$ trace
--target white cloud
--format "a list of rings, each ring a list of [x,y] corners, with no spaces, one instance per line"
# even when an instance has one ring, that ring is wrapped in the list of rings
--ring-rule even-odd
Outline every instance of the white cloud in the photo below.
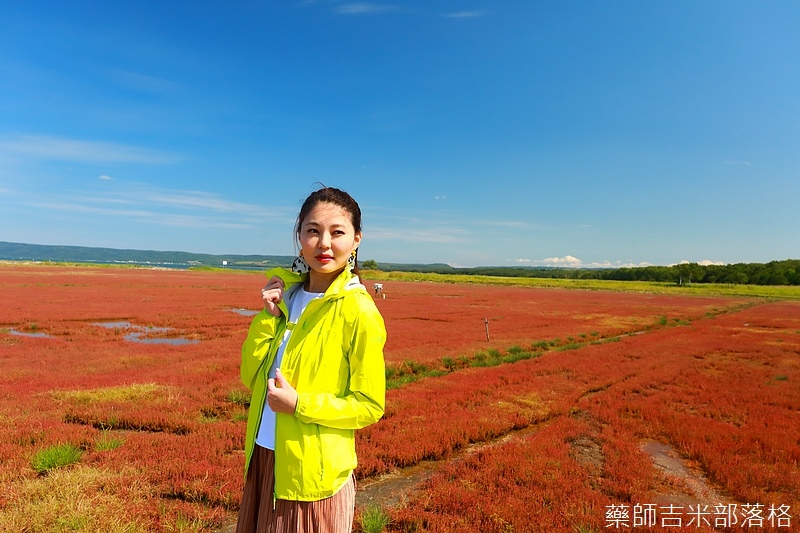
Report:
[[[652,266],[654,264],[647,262],[642,262],[638,263],[617,261],[613,262],[608,260],[602,261],[595,261],[586,263],[574,256],[568,255],[563,257],[552,257],[539,260],[534,260],[533,263],[539,266],[545,266],[567,268],[634,268]],[[514,260],[519,262],[520,260]]]
[[[159,189],[139,184],[131,184],[112,181],[115,190],[63,192],[49,194],[40,192],[21,198],[18,203],[25,206],[55,212],[85,214],[118,219],[127,219],[154,225],[201,228],[242,229],[255,230],[274,224],[291,227],[296,216],[294,208],[270,207],[228,200],[217,195],[200,191],[188,191]]]
[[[617,268],[623,266],[619,261],[613,263],[607,260],[600,262],[592,262],[587,264],[583,264],[579,265],[584,268]]]
[[[191,209],[228,213],[270,216],[275,213],[261,205],[251,204],[227,200],[217,195],[200,191],[154,189],[144,186],[126,184],[114,191],[105,191],[100,194],[81,192],[66,196],[71,201],[76,203],[104,205],[108,204],[121,205],[147,205],[170,208]]]
[[[519,263],[531,263],[532,261],[531,259],[519,258],[515,259],[512,261]]]
[[[464,242],[465,238],[465,231],[459,228],[445,228],[439,227],[427,229],[416,229],[408,227],[404,227],[399,229],[387,227],[369,228],[368,234],[370,239],[379,240],[384,240],[388,242],[407,242],[430,243],[439,243],[439,244]]]
[[[265,216],[271,213],[262,206],[227,200],[214,194],[198,191],[173,191],[151,190],[140,193],[142,200],[164,205],[186,208],[208,209],[219,212],[260,214]]]
[[[508,220],[479,219],[474,221],[474,223],[483,227],[490,228],[513,229],[527,229],[531,227],[528,223],[520,221]]]
[[[669,266],[673,266],[686,264],[695,263],[702,266],[719,265],[724,265],[725,263],[721,261],[714,261],[706,259],[699,261],[690,261],[685,259],[675,263],[667,265]]]
[[[134,219],[138,222],[164,226],[210,229],[210,228],[252,230],[256,229],[259,225],[247,222],[227,220],[205,215],[180,214],[176,213],[165,213],[147,209],[124,209],[104,207],[65,202],[36,202],[29,204],[35,207],[55,211],[90,214],[116,218],[125,218]]]
[[[371,206],[362,208],[362,212],[370,213],[369,220],[379,220],[380,226],[369,226],[364,229],[370,239],[406,242],[467,244],[468,246],[460,248],[479,252],[477,242],[500,241],[508,238],[509,230],[518,230],[529,226],[525,223],[513,220],[464,218],[460,213],[444,209],[440,210],[421,211],[413,214],[399,213],[394,210]],[[433,197],[442,200],[448,198],[444,196]]]
[[[133,72],[118,70],[112,70],[110,74],[113,80],[124,87],[138,91],[163,94],[173,93],[179,88],[179,84],[165,79]]]
[[[107,175],[102,175],[98,178],[101,180],[109,181],[113,180],[113,178]]]
[[[397,6],[362,2],[357,2],[353,3],[348,3],[337,6],[333,11],[339,14],[354,15],[371,14],[395,10]]]
[[[612,265],[610,262],[607,261],[602,263],[590,263],[589,265],[585,265],[589,268],[639,268],[644,267],[653,266],[653,264],[648,262],[632,263],[634,262],[622,262],[618,261]]]
[[[47,136],[27,135],[0,140],[0,150],[30,156],[35,158],[95,163],[120,162],[148,164],[167,164],[179,162],[184,159],[183,155],[130,145],[98,141],[87,141]]]
[[[568,255],[560,258],[558,257],[552,257],[543,259],[536,262],[549,266],[559,266],[578,267],[582,265],[581,260],[573,256]]]
[[[159,216],[159,214],[153,211],[134,209],[117,209],[93,206],[74,202],[66,201],[61,202],[57,201],[48,201],[35,201],[30,203],[31,206],[52,211],[74,212],[107,215],[118,217],[127,217],[146,218],[152,216]]]
[[[462,19],[479,17],[485,15],[485,11],[477,10],[473,10],[471,11],[463,11],[450,13],[443,15],[448,18]]]

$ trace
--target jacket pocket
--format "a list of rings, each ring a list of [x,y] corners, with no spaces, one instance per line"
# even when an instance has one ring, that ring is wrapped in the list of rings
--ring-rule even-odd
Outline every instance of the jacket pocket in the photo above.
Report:
[[[344,477],[357,466],[354,434],[352,430],[330,428],[319,426],[321,428],[320,437],[322,455],[321,460],[323,478],[326,486],[337,485],[337,481]]]

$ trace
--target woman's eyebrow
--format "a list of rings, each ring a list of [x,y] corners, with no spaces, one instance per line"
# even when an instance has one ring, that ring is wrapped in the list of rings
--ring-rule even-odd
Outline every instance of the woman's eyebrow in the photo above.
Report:
[[[314,221],[309,221],[304,223],[304,226],[316,226],[318,227],[324,225],[323,223]],[[344,224],[337,223],[329,225],[329,227],[334,228],[339,228],[346,227],[346,225]]]

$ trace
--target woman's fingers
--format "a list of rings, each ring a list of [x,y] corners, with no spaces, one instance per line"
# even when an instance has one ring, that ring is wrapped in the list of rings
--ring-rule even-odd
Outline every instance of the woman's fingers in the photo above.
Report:
[[[265,286],[265,290],[267,288],[279,288],[283,289],[284,285],[284,281],[280,278],[276,276],[272,276]]]
[[[284,287],[284,283],[282,279],[276,276],[272,276],[262,290],[262,298],[264,302],[264,306],[268,313],[272,314],[274,316],[280,316],[281,312],[277,304],[282,300]]]
[[[277,378],[268,378],[267,402],[270,408],[275,412],[279,412],[289,414],[294,414],[295,412],[298,400],[298,395],[296,391],[284,378],[279,372]]]
[[[262,299],[276,303],[280,302],[282,298],[282,293],[283,293],[282,289],[262,289]]]

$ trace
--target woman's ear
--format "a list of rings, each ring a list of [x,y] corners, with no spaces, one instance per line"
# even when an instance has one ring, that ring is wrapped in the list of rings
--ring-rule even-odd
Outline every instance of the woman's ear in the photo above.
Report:
[[[356,232],[354,238],[354,251],[358,247],[362,238],[362,233],[360,232]]]

